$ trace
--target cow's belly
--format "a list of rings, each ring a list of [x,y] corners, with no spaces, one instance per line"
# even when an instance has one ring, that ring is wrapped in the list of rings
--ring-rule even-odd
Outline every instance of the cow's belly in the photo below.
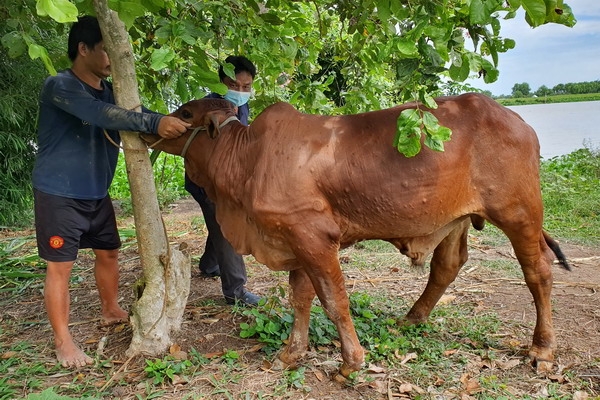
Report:
[[[288,245],[281,240],[264,235],[263,240],[252,241],[250,253],[254,255],[255,259],[259,262],[265,265],[270,269],[276,271],[290,271],[300,268],[300,267],[295,256]]]
[[[271,233],[266,232],[264,227],[259,228],[253,220],[243,213],[228,212],[223,214],[219,220],[223,234],[230,243],[237,253],[244,255],[252,254],[258,262],[264,264],[270,269],[276,271],[290,271],[299,268],[296,258],[287,241],[280,237]]]

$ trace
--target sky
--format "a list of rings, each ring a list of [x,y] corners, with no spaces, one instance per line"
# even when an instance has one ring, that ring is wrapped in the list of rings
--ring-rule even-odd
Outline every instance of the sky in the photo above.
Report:
[[[515,83],[528,83],[533,93],[542,85],[551,88],[558,84],[600,80],[600,0],[565,0],[572,10],[577,22],[572,28],[557,24],[546,24],[532,29],[524,18],[524,12],[511,20],[502,20],[501,37],[514,39],[516,43],[515,48],[499,54],[499,79],[491,84],[484,83],[482,79],[470,79],[465,82],[477,88],[491,91],[493,95],[511,94]]]

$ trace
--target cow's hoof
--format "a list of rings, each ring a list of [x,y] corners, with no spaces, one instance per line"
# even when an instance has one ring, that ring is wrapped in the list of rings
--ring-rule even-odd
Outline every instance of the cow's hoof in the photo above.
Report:
[[[541,348],[533,346],[529,352],[529,357],[531,361],[531,365],[535,368],[537,373],[540,374],[548,373],[552,371],[554,366],[554,358],[552,350],[547,348]]]
[[[339,370],[339,375],[340,375],[345,378],[347,378],[354,372],[356,372],[360,370],[360,366],[359,368],[349,366],[349,365],[344,362],[341,366]]]
[[[276,371],[280,371],[288,369],[291,366],[278,358],[276,358],[273,362],[270,367],[271,370]]]
[[[408,315],[403,318],[397,321],[397,326],[401,327],[405,327],[414,326],[427,322],[427,318],[420,318]]]
[[[553,361],[537,359],[532,359],[531,363],[534,368],[535,368],[537,373],[540,374],[544,374],[552,372],[554,365]]]

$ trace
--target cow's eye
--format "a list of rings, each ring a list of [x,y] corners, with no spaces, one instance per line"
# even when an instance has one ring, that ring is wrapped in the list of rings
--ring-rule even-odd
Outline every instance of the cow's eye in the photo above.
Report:
[[[182,116],[184,119],[188,119],[192,117],[192,113],[188,110],[183,110],[182,112]]]

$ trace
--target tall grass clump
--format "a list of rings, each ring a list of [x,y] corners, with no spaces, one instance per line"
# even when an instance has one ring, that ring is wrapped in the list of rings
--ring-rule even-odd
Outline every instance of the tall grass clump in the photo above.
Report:
[[[541,168],[541,181],[545,210],[545,228],[556,236],[584,244],[597,244],[600,240],[600,149],[595,149],[588,146],[569,154],[542,161]]]

